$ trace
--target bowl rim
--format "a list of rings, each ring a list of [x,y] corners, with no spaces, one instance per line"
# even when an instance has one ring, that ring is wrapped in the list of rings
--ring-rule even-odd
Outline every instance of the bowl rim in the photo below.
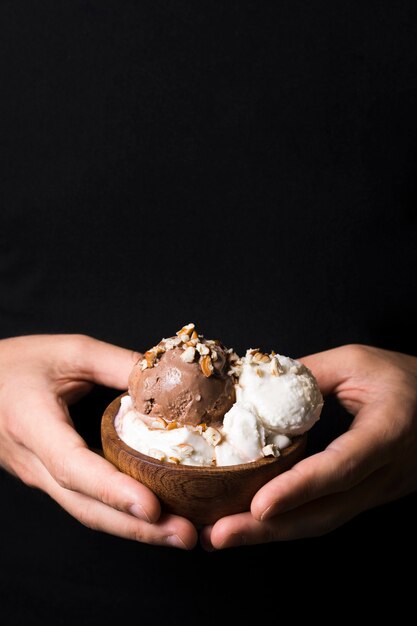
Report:
[[[146,464],[176,472],[184,472],[200,474],[206,472],[214,475],[218,475],[226,473],[233,473],[237,471],[244,472],[250,472],[260,467],[279,463],[285,460],[300,448],[306,444],[307,432],[293,437],[289,446],[283,449],[278,457],[264,457],[247,463],[221,466],[201,466],[178,464],[167,461],[163,461],[147,455],[132,448],[119,437],[114,425],[114,421],[120,407],[121,400],[124,396],[129,395],[128,390],[116,397],[108,404],[103,413],[101,423],[102,443],[104,438],[104,434],[109,437],[113,446],[119,447],[121,451],[132,459]]]

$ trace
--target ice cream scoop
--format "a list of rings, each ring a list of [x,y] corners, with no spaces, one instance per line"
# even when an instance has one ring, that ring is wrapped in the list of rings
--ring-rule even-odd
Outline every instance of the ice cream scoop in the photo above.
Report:
[[[299,435],[309,430],[319,418],[323,404],[323,398],[315,378],[309,369],[300,362],[285,356],[274,354],[266,355],[257,350],[247,350],[245,357],[241,358],[240,373],[236,393],[238,403],[255,413],[263,427],[272,433],[283,434],[290,436]]]
[[[132,399],[134,408],[139,412],[146,423],[154,428],[164,428],[168,422],[173,426],[178,425],[220,424],[225,414],[231,407],[235,400],[233,364],[238,358],[233,351],[226,349],[220,341],[206,339],[197,333],[193,324],[188,324],[178,331],[175,336],[164,339],[145,353],[144,358],[138,361],[132,370],[129,379],[129,394]]]

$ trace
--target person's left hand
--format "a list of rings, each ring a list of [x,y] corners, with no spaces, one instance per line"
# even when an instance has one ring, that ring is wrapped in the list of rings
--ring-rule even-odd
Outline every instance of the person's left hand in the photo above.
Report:
[[[222,518],[211,527],[203,528],[200,541],[207,550],[243,545],[318,536],[336,528],[365,510],[417,490],[417,357],[360,345],[348,345],[300,359],[315,375],[323,394],[334,393],[343,406],[355,416],[349,430],[331,443],[324,451],[306,458],[262,487],[252,499],[251,511]]]

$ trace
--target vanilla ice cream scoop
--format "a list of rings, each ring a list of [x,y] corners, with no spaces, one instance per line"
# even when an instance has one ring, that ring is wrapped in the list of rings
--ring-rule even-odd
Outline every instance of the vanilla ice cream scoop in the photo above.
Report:
[[[236,388],[236,396],[239,404],[246,407],[255,412],[263,427],[270,432],[293,436],[302,434],[311,428],[319,418],[323,404],[323,398],[315,378],[309,369],[298,361],[285,356],[274,354],[268,355],[252,349],[247,351],[241,362],[241,369],[238,384]]]

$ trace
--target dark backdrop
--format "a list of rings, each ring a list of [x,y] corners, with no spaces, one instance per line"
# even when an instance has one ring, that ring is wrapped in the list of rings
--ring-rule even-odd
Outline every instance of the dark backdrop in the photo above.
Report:
[[[417,303],[415,283],[416,253],[417,72],[416,5],[412,1],[225,2],[80,0],[0,2],[1,80],[0,113],[1,126],[0,336],[47,332],[81,332],[141,351],[192,320],[207,337],[218,337],[238,351],[257,346],[295,357],[350,342],[361,342],[417,354],[415,326]],[[163,619],[169,606],[177,621],[218,624],[220,602],[238,602],[242,615],[261,605],[263,619],[275,618],[280,601],[290,603],[302,566],[302,588],[314,588],[318,596],[349,567],[355,568],[355,594],[367,588],[368,580],[388,581],[379,576],[388,560],[395,561],[413,548],[413,496],[365,514],[324,538],[206,554],[199,548],[188,554],[135,544],[90,531],[70,518],[45,496],[2,474],[1,554],[0,595],[13,623],[39,623],[49,610],[56,623],[76,623],[114,616],[128,604],[139,618]],[[99,415],[115,391],[98,389],[71,410],[78,429],[94,447],[99,445]],[[329,398],[321,421],[310,435],[310,452],[321,448],[348,424],[349,417]],[[264,563],[274,563],[276,577],[262,575]],[[324,578],[315,576],[315,563],[321,563]],[[184,581],[192,577],[192,592],[187,594]]]

